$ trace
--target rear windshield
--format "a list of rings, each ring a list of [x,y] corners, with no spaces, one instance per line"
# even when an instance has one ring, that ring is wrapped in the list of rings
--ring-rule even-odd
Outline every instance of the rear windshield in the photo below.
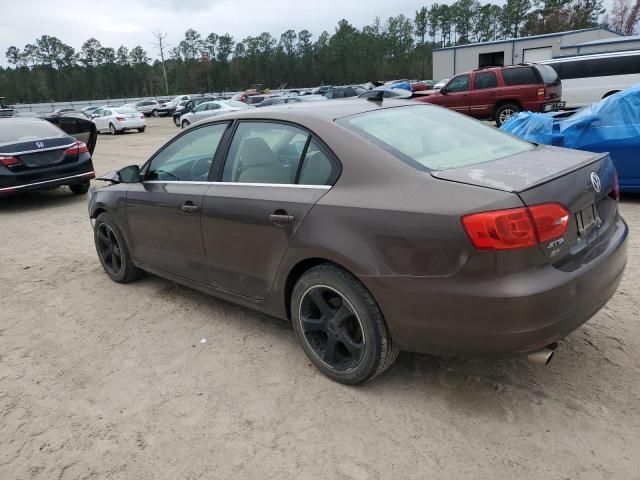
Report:
[[[18,121],[12,121],[10,118],[5,120],[0,120],[0,144],[7,143],[15,143],[33,140],[56,138],[67,136],[64,132],[50,123],[44,120],[35,120],[26,122]]]
[[[533,68],[529,67],[519,67],[515,68],[507,68],[502,71],[503,78],[506,85],[523,85],[538,84],[539,80]]]
[[[116,109],[114,109],[114,112],[122,114],[136,114],[140,113],[136,110],[132,108],[126,107],[120,107]]]
[[[553,84],[558,82],[559,78],[557,73],[551,66],[547,65],[538,65],[534,68],[536,68],[540,74],[544,84]]]
[[[364,113],[339,120],[342,125],[346,126],[403,161],[421,170],[444,170],[483,163],[523,152],[534,148],[532,144],[515,138],[478,121],[443,108],[424,105],[391,108]]]

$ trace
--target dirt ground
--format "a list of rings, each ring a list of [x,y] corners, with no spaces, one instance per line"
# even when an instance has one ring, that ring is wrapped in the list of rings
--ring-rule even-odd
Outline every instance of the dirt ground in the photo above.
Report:
[[[96,256],[84,196],[72,196],[67,188],[0,200],[0,480],[37,479],[501,479],[640,479],[640,197],[623,199],[621,209],[631,228],[628,268],[616,296],[591,321],[564,341],[549,367],[530,366],[522,359],[441,358],[402,353],[393,367],[371,384],[353,389],[331,382],[310,365],[287,324],[148,275],[130,286],[113,283],[104,275]],[[99,137],[94,159],[98,174],[144,160],[177,130],[168,119],[150,119],[146,133]]]

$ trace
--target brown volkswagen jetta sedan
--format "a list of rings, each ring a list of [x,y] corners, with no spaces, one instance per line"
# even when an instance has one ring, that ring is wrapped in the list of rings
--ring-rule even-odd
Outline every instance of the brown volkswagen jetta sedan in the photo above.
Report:
[[[392,364],[399,349],[440,354],[529,354],[540,351],[575,330],[603,307],[616,290],[626,263],[627,226],[618,213],[617,175],[609,156],[530,144],[441,107],[390,100],[374,101],[360,99],[258,109],[210,119],[191,126],[160,149],[142,167],[130,166],[102,177],[109,185],[90,192],[90,211],[99,259],[110,278],[123,283],[136,279],[143,270],[239,304],[290,320],[307,355],[322,372],[340,382],[352,384],[372,379]]]

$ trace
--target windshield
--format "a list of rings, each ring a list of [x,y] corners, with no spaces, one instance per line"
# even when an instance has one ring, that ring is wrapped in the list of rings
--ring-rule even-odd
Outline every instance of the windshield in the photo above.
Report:
[[[443,170],[483,163],[523,152],[534,148],[532,144],[515,138],[475,120],[445,109],[426,105],[418,105],[373,111],[342,119],[339,122],[414,167],[423,170]]]

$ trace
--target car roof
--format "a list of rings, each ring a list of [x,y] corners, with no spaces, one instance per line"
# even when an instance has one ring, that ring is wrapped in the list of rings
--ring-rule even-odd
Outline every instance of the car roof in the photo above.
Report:
[[[276,105],[266,109],[251,109],[243,110],[227,115],[221,115],[202,122],[207,123],[219,122],[220,120],[241,118],[273,120],[288,120],[303,123],[307,120],[321,120],[331,122],[337,119],[372,111],[405,106],[418,106],[422,105],[433,106],[429,104],[388,98],[380,102],[357,98],[336,101],[314,102],[304,102]]]

